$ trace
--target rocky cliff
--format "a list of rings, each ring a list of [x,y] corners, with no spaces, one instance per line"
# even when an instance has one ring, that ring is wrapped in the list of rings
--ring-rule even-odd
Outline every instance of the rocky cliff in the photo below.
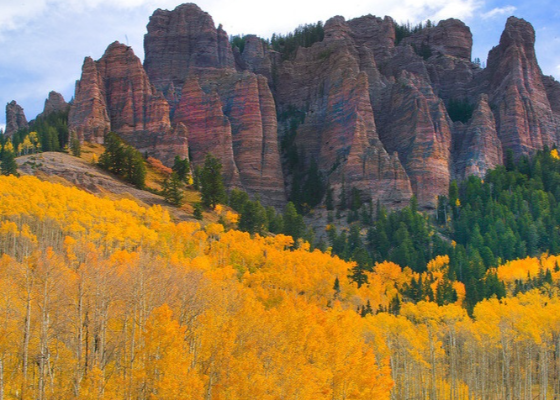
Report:
[[[69,118],[69,129],[77,134],[80,139],[99,143],[103,142],[104,135],[110,130],[117,132],[129,143],[137,147],[140,151],[161,159],[165,163],[170,164],[176,155],[188,157],[187,134],[184,126],[171,127],[169,105],[161,93],[156,90],[149,80],[141,62],[130,47],[115,42],[110,45],[101,59],[95,62],[89,57],[85,59],[82,71],[82,78],[76,85],[75,99],[70,109]]]
[[[66,102],[64,98],[61,94],[54,91],[51,91],[48,96],[49,97],[45,100],[44,111],[36,117],[46,117],[51,114],[56,113],[63,113],[69,111],[70,105]]]
[[[157,9],[150,18],[144,41],[145,60],[144,67],[153,84],[166,95],[166,97],[172,104],[180,98],[182,87],[190,70],[200,68],[227,68],[234,69],[234,58],[227,34],[220,25],[216,30],[212,17],[194,4],[188,3],[179,6],[172,11]]]
[[[549,99],[558,95],[558,86],[549,85],[549,94],[543,82],[543,76],[537,61],[534,48],[535,40],[535,33],[533,28],[527,21],[510,16],[500,40],[500,44],[489,53],[487,71],[489,83],[490,103],[494,106],[498,134],[504,148],[513,150],[515,155],[529,154],[546,145],[551,146],[558,143],[560,132],[558,122],[554,115]]]
[[[12,101],[6,105],[6,126],[4,134],[8,137],[10,137],[19,130],[28,128],[28,123],[24,111],[22,107],[18,105],[16,101]]]
[[[499,44],[490,52],[486,69],[471,61],[473,37],[467,25],[453,18],[407,33],[389,17],[381,18],[369,15],[347,21],[338,15],[314,30],[322,35],[304,39],[288,53],[286,42],[269,43],[252,34],[242,38],[243,47],[232,47],[223,28],[215,25],[212,17],[193,4],[183,4],[172,11],[156,10],[150,19],[144,41],[145,59],[143,67],[130,48],[115,42],[98,62],[86,57],[70,115],[70,127],[84,139],[100,142],[107,130],[115,130],[142,151],[148,151],[169,163],[175,154],[186,154],[187,138],[193,163],[200,164],[209,151],[221,159],[227,184],[261,196],[264,203],[282,206],[294,181],[312,165],[317,165],[327,185],[334,190],[336,200],[352,188],[359,189],[364,200],[378,201],[389,206],[404,205],[414,193],[423,208],[434,208],[439,194],[446,194],[451,179],[462,179],[471,174],[483,176],[488,169],[502,163],[505,151],[512,150],[516,156],[530,154],[546,145],[551,146],[560,141],[560,83],[542,75],[534,52],[535,32],[528,22],[513,17],[508,20]]]
[[[221,160],[225,179],[229,186],[244,189],[253,196],[258,194],[266,204],[282,206],[286,200],[278,143],[275,103],[266,78],[249,71],[236,71],[234,55],[226,33],[221,27],[216,28],[211,17],[193,4],[185,4],[172,11],[157,10],[151,18],[145,38],[145,69],[150,79],[166,96],[170,105],[173,125],[184,124],[187,129],[193,164],[200,165],[209,151]]]

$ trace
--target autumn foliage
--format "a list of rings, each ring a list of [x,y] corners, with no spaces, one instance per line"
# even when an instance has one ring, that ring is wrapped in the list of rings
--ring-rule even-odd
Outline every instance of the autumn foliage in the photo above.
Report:
[[[444,256],[431,261],[422,275],[389,262],[378,263],[360,288],[348,278],[356,265],[303,245],[294,250],[292,237],[280,235],[266,237],[225,229],[221,224],[174,223],[162,207],[145,208],[130,200],[111,201],[71,188],[39,181],[36,177],[0,177],[0,392],[4,398],[33,399],[303,399],[464,399],[553,398],[559,394],[560,304],[557,294],[556,257],[518,261],[524,265],[498,267],[498,276],[524,276],[526,271],[551,270],[553,282],[502,300],[492,299],[478,303],[471,318],[460,304],[464,288],[452,281],[458,299],[441,306],[427,298],[415,303],[402,295],[413,281],[430,282],[435,293],[447,278],[449,260]]]

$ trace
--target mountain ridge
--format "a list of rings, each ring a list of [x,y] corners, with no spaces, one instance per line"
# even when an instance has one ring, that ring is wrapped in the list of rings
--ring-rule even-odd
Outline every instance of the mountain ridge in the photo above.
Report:
[[[297,49],[288,57],[254,35],[246,36],[243,48],[232,46],[222,26],[215,27],[212,17],[190,2],[171,11],[158,10],[151,16],[144,42],[146,58],[143,65],[128,47],[114,42],[99,61],[86,58],[70,114],[70,128],[79,138],[102,142],[104,133],[112,129],[140,150],[170,164],[175,155],[191,156],[194,165],[201,165],[205,152],[212,152],[222,161],[226,183],[279,208],[294,195],[294,185],[305,191],[310,166],[316,162],[325,185],[337,199],[347,198],[353,187],[359,190],[364,201],[380,202],[390,208],[405,205],[413,194],[424,209],[434,209],[438,195],[446,194],[451,180],[474,174],[481,176],[489,169],[503,162],[505,153],[511,150],[516,157],[531,154],[540,148],[557,144],[560,136],[560,83],[542,74],[534,53],[535,35],[533,27],[524,20],[510,16],[498,45],[490,52],[486,69],[471,61],[473,36],[465,23],[452,18],[411,33],[397,43],[397,25],[390,17],[380,18],[369,15],[349,20],[336,16],[325,22],[323,39]],[[450,108],[459,103],[466,111],[459,121]],[[290,161],[290,150],[298,162]]]

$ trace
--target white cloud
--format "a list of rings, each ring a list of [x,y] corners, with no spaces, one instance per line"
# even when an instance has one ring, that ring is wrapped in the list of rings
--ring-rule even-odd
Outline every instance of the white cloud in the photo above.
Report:
[[[0,131],[3,131],[1,132],[5,131],[5,129],[6,125],[4,124],[0,124]]]
[[[3,1],[1,6],[0,21],[0,31],[5,30],[14,29],[25,22],[42,14],[45,10],[47,5],[45,0],[27,0],[24,2],[7,0],[9,1]]]
[[[499,8],[495,8],[483,14],[482,13],[482,18],[485,19],[491,19],[495,17],[502,16],[512,16],[517,9],[515,6],[508,5],[510,6],[501,7]]]
[[[388,2],[384,0],[361,1],[357,0],[330,0],[316,1],[284,0],[281,5],[275,9],[274,16],[271,16],[265,3],[252,0],[213,0],[198,3],[200,7],[212,15],[216,24],[221,23],[229,34],[253,33],[265,37],[269,37],[274,33],[287,33],[301,24],[314,22],[320,20],[324,21],[336,15],[341,15],[348,19],[368,14],[372,14],[381,17],[388,15],[394,18],[397,22],[407,22],[416,23],[427,19],[438,20],[454,17],[465,20],[472,17],[475,11],[481,7],[481,0],[407,0],[399,2]]]

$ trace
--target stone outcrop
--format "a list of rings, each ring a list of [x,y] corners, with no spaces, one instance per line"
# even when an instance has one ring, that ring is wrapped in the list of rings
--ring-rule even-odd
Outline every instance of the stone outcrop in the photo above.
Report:
[[[362,62],[359,49],[354,44],[351,28],[342,17],[334,17],[325,24],[325,39],[309,48],[300,48],[294,60],[284,62],[279,69],[279,83],[277,87],[277,99],[284,113],[294,108],[305,114],[305,120],[298,129],[295,141],[308,166],[313,159],[326,177],[337,198],[341,190],[348,190],[353,187],[360,189],[367,199],[377,200],[387,205],[396,205],[406,203],[412,194],[409,180],[396,155],[390,156],[379,139],[371,102],[369,76],[375,76],[375,66],[371,51],[362,48],[370,63]],[[359,69],[365,63],[371,67],[370,74]]]
[[[98,62],[86,57],[70,115],[70,126],[81,138],[101,142],[107,130],[116,130],[130,143],[168,163],[177,154],[187,155],[187,139],[194,165],[200,165],[209,151],[221,160],[226,183],[260,196],[264,203],[281,206],[295,176],[288,152],[281,154],[279,142],[297,152],[299,168],[306,168],[315,162],[338,199],[341,192],[356,186],[367,199],[393,207],[405,205],[414,193],[422,208],[434,208],[438,195],[446,194],[451,179],[463,179],[472,174],[483,176],[487,170],[503,162],[504,151],[512,150],[516,156],[530,154],[546,145],[551,146],[560,142],[560,83],[542,75],[535,56],[533,27],[525,21],[512,17],[508,21],[499,43],[490,53],[486,69],[471,61],[473,39],[470,29],[458,19],[448,19],[413,34],[396,43],[396,23],[389,17],[380,18],[370,15],[346,21],[342,16],[332,17],[324,26],[324,39],[289,54],[274,50],[254,34],[243,37],[243,48],[232,48],[225,31],[214,23],[213,18],[194,4],[184,4],[171,11],[157,10],[150,19],[145,37],[145,61],[143,67],[130,48],[115,42]],[[467,108],[461,118],[446,108],[459,103]]]
[[[207,153],[212,153],[222,161],[224,179],[229,186],[241,188],[253,195],[259,194],[264,203],[282,207],[285,201],[284,185],[278,146],[276,112],[273,98],[265,77],[246,72],[241,74],[229,69],[219,69],[197,74],[191,74],[183,86],[181,100],[174,113],[174,123],[183,123],[187,126],[193,164],[201,165]]]
[[[166,164],[171,164],[175,156],[187,157],[188,153],[186,131],[184,127],[172,128],[169,116],[169,106],[162,94],[157,91],[149,81],[140,61],[129,46],[114,42],[108,48],[99,62],[87,57],[84,63],[81,80],[77,83],[75,99],[70,111],[69,120],[69,129],[77,134],[80,139],[95,142],[102,143],[105,134],[110,130],[117,132],[130,144],[134,145],[141,152],[156,156]]]
[[[503,163],[503,155],[501,143],[498,137],[494,116],[488,104],[488,96],[484,94],[480,96],[476,109],[467,126],[457,122],[455,129],[456,130],[454,148],[456,149],[455,160],[455,176],[459,179],[464,179],[471,175],[475,175],[483,178],[488,170],[493,168]]]
[[[24,111],[22,107],[18,105],[16,101],[12,101],[6,105],[6,126],[4,134],[8,137],[10,137],[19,130],[28,128],[28,122],[25,115]]]
[[[103,143],[104,137],[110,130],[110,118],[109,120],[105,94],[105,84],[103,78],[100,74],[96,63],[92,58],[86,57],[83,64],[81,78],[76,84],[75,95],[73,104],[69,112],[69,130],[75,133],[80,140],[98,143]]]
[[[242,54],[236,46],[234,49],[234,55],[236,63],[236,68],[241,71],[248,70],[254,73],[265,76],[270,81],[272,81],[272,66],[273,64],[271,54],[266,43],[255,35],[247,35],[245,38],[245,44]]]
[[[435,206],[438,194],[446,193],[450,180],[451,154],[451,130],[450,123],[443,101],[436,96],[425,79],[421,76],[405,71],[401,75],[391,90],[391,94],[383,113],[383,123],[380,129],[380,138],[389,152],[398,152],[400,160],[410,178],[413,191],[421,205],[429,208]]]
[[[184,124],[188,132],[188,138],[194,165],[201,165],[207,153],[211,153],[221,160],[226,185],[246,190],[252,196],[259,195],[264,203],[280,207],[284,205],[286,200],[278,142],[275,102],[267,82],[271,77],[271,61],[265,54],[264,42],[255,37],[249,38],[243,54],[237,54],[237,62],[249,71],[238,72],[234,55],[226,33],[220,26],[216,28],[211,17],[193,4],[184,4],[171,11],[157,10],[151,18],[145,38],[145,70],[156,87],[164,92],[171,108],[172,125]]]
[[[44,109],[42,113],[37,116],[40,117],[46,117],[51,114],[56,113],[68,112],[70,105],[65,101],[63,96],[59,92],[51,91],[48,96],[48,97],[45,101]]]
[[[413,35],[402,40],[402,45],[411,45],[417,52],[431,54],[445,55],[470,61],[471,57],[473,40],[471,30],[462,21],[455,19],[448,19],[440,22],[434,27],[428,27]]]
[[[526,21],[510,16],[500,40],[500,44],[489,53],[487,72],[489,81],[489,93],[490,103],[495,109],[497,129],[504,150],[511,149],[515,155],[530,154],[546,145],[551,146],[558,142],[559,134],[559,127],[554,117],[544,84],[542,74],[535,55],[535,33],[533,27]]]
[[[560,82],[556,81],[553,77],[549,76],[543,76],[543,83],[545,87],[552,111],[558,116],[560,116]]]
[[[235,68],[234,56],[226,33],[220,26],[216,29],[212,17],[194,4],[188,3],[179,6],[172,11],[157,9],[150,18],[144,41],[145,58],[144,67],[151,81],[157,89],[162,91],[173,105],[180,95],[182,87],[190,70],[198,68]]]

